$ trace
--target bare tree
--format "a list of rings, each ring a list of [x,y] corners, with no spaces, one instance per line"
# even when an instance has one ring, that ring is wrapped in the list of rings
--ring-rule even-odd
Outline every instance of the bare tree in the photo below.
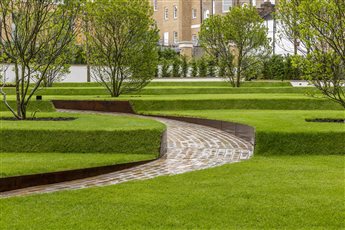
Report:
[[[0,0],[0,14],[3,31],[0,41],[0,44],[3,50],[3,55],[5,59],[14,64],[16,96],[16,108],[12,108],[6,101],[6,94],[2,92],[7,107],[17,119],[26,119],[27,115],[27,108],[32,97],[39,88],[51,69],[52,65],[57,65],[56,61],[59,57],[72,42],[78,30],[76,23],[81,6],[81,0],[67,0],[58,2],[54,0],[28,0],[24,1],[12,0]]]

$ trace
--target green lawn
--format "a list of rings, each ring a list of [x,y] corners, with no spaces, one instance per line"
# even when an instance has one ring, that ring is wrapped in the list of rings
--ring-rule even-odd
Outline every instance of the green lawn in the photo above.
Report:
[[[155,154],[119,154],[115,153],[113,154],[105,153],[107,154],[97,153],[0,153],[0,178],[5,177],[51,172],[84,168],[102,166],[139,161],[155,159],[158,156]]]
[[[254,157],[248,161],[180,175],[160,177],[144,181],[135,181],[112,186],[5,199],[0,199],[0,229],[178,229],[345,229],[345,177],[344,173],[345,137],[345,124],[321,123],[308,123],[305,118],[345,118],[345,110],[338,105],[325,99],[306,96],[304,88],[293,88],[286,82],[247,82],[242,89],[227,89],[224,82],[200,83],[163,83],[153,82],[139,95],[121,95],[120,100],[130,100],[136,110],[142,113],[200,117],[238,122],[256,127],[256,144]],[[84,150],[90,158],[75,162],[76,165],[88,162],[94,164],[104,159],[113,159],[113,153],[122,153],[131,158],[142,157],[152,157],[158,151],[160,135],[164,127],[158,123],[145,121],[142,134],[130,125],[121,126],[121,122],[135,125],[138,121],[115,120],[119,117],[81,115],[66,128],[60,128],[58,123],[41,123],[34,127],[29,123],[7,123],[1,130],[3,135],[0,139],[0,147],[7,143],[10,138],[17,143],[7,144],[3,151],[11,148],[17,157],[23,157],[23,168],[31,166],[25,163],[25,159],[40,161],[40,156],[32,157],[33,153],[22,155],[15,153],[24,146],[19,142],[31,143],[33,147],[29,151],[44,155],[44,145],[57,152],[42,158],[46,162],[63,152],[70,157],[75,155],[86,156],[78,153]],[[102,90],[96,84],[62,83],[51,90],[63,90],[57,95],[46,95],[43,102],[32,102],[32,108],[42,108],[37,116],[45,116],[46,109],[52,108],[48,100],[52,99],[89,100],[115,100],[106,95],[61,95],[72,87],[77,87],[73,93]],[[11,127],[16,132],[26,133],[18,138],[6,134],[6,143],[4,131]],[[7,171],[15,170],[10,158]],[[149,149],[142,149],[143,143],[150,143]],[[104,146],[111,141],[111,145],[97,149],[91,146]],[[110,151],[115,145],[118,151]],[[15,163],[21,160],[12,159]],[[98,138],[90,138],[90,134]],[[72,139],[78,135],[77,141]],[[132,142],[129,148],[127,142]],[[108,122],[115,122],[108,126]],[[230,90],[225,93],[221,90]]]
[[[345,229],[344,216],[345,209],[344,196],[344,158],[340,156],[290,156],[268,157],[257,156],[249,161],[181,175],[160,177],[151,180],[126,183],[112,186],[73,191],[69,191],[25,197],[5,199],[0,200],[1,213],[0,226],[4,229],[135,229],[184,229],[188,228],[201,229],[215,228],[220,229]]]
[[[49,152],[86,153],[116,153],[139,154],[158,154],[162,132],[164,131],[165,127],[162,123],[150,119],[122,116],[68,113],[38,113],[36,117],[74,117],[78,119],[71,121],[8,121],[0,120],[0,152],[25,152],[32,153]],[[10,116],[10,113],[0,113],[1,116]]]
[[[184,116],[198,117],[237,122],[253,126],[256,130],[256,141],[255,154],[276,155],[291,155],[316,154],[321,155],[338,154],[345,155],[345,123],[328,123],[306,122],[305,118],[345,118],[345,110],[335,111],[303,110],[185,110],[181,111],[150,111],[145,113],[154,114],[158,114]]]

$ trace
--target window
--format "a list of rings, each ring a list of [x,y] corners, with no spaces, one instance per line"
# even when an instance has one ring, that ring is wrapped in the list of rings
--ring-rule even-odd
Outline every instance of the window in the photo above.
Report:
[[[233,1],[231,0],[223,0],[223,12],[228,12],[231,7],[233,6]]]
[[[177,44],[178,42],[178,32],[173,32],[174,40],[174,44]]]
[[[192,9],[192,17],[193,19],[197,18],[197,10],[196,9]]]
[[[154,11],[158,11],[158,0],[153,0],[153,5]]]
[[[176,18],[177,20],[178,14],[178,10],[177,6],[174,6],[173,16],[175,20]]]
[[[164,46],[168,46],[169,44],[169,32],[165,32],[163,35],[163,44]]]
[[[194,46],[197,46],[198,44],[198,38],[196,34],[193,34],[192,37],[192,41]]]
[[[165,7],[164,10],[164,19],[167,20],[169,19],[169,12],[167,7]]]
[[[204,11],[204,19],[205,19],[209,18],[210,14],[210,12],[211,11],[208,10]]]

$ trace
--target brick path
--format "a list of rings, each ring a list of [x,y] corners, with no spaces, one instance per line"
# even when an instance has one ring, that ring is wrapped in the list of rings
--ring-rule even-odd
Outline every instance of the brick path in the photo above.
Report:
[[[196,170],[200,170],[249,159],[253,153],[253,146],[248,142],[244,140],[220,130],[204,126],[177,121],[160,118],[153,118],[167,125],[168,149],[166,155],[155,161],[129,169],[125,170],[84,179],[47,185],[33,187],[7,192],[0,193],[1,198],[7,197],[29,195],[39,193],[46,193],[58,191],[80,189],[97,186],[104,186],[116,184],[133,180],[142,180],[164,175],[174,175]]]

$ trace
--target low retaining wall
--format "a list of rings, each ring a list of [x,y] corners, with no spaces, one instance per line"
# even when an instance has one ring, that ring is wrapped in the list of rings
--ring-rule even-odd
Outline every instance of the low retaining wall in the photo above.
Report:
[[[53,100],[54,107],[58,109],[63,109],[84,110],[97,111],[110,112],[129,113],[133,114],[135,113],[129,101],[91,101],[93,100],[84,101],[72,100],[74,101],[60,100]]]

